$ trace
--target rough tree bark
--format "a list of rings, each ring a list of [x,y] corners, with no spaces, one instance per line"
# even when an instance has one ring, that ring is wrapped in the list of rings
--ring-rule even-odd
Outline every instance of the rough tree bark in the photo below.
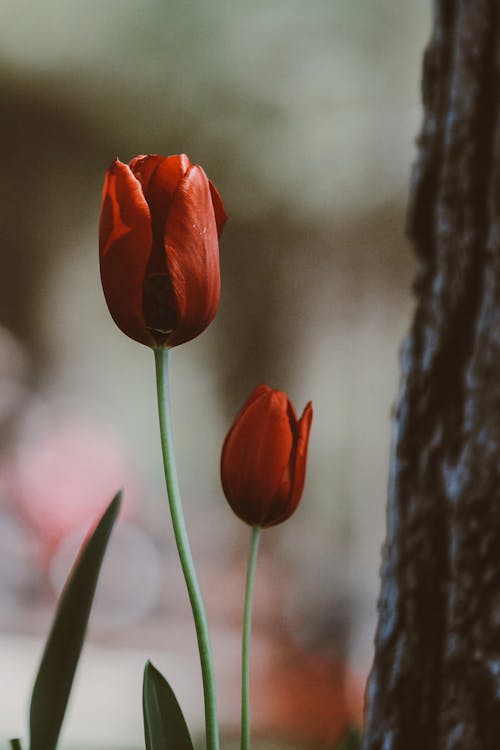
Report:
[[[367,691],[365,750],[498,750],[500,746],[500,115],[500,0],[434,0],[434,30],[424,58],[423,85],[424,118],[412,183],[408,228],[418,258],[415,317],[402,354],[403,382],[396,412],[388,512],[375,656]]]

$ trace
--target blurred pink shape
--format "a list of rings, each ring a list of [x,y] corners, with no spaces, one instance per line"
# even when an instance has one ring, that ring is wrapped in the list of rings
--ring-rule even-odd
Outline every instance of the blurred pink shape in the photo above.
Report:
[[[122,517],[132,517],[135,511],[137,494],[130,466],[113,432],[105,426],[76,422],[66,422],[50,427],[23,441],[14,452],[8,464],[6,472],[8,486],[21,513],[40,537],[45,555],[50,556],[63,537],[77,528],[94,523],[120,487],[124,490]]]

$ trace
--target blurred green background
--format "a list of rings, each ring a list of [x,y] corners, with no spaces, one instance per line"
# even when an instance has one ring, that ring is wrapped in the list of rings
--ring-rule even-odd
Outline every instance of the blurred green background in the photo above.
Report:
[[[239,701],[239,631],[248,530],[227,509],[218,480],[219,448],[235,414],[251,389],[261,382],[287,391],[300,412],[310,398],[315,410],[306,487],[301,507],[289,522],[264,534],[256,591],[254,670],[255,737],[296,746],[332,747],[347,724],[361,720],[363,684],[371,662],[390,441],[390,411],[398,385],[398,349],[411,315],[412,256],[403,236],[405,204],[420,114],[419,83],[422,51],[429,33],[429,8],[416,0],[266,0],[243,1],[3,0],[0,5],[0,120],[4,145],[1,184],[2,266],[0,288],[0,736],[24,736],[29,692],[57,594],[86,529],[120,485],[125,487],[125,513],[111,546],[61,747],[141,747],[140,687],[144,662],[150,657],[173,684],[195,733],[202,732],[202,696],[193,627],[173,545],[164,492],[156,413],[152,353],[120,334],[107,313],[100,286],[97,258],[97,229],[103,173],[116,154],[125,162],[139,153],[185,153],[203,166],[220,191],[230,217],[221,241],[222,297],[218,318],[202,337],[176,350],[171,358],[177,456],[192,544],[212,626],[222,724],[227,741],[237,736]]]

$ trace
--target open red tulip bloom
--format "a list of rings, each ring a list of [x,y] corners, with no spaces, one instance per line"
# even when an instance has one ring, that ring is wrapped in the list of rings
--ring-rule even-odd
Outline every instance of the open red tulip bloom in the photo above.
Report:
[[[310,401],[298,421],[292,404],[284,392],[260,385],[252,394],[237,417],[225,440],[221,460],[221,476],[224,492],[231,508],[242,520],[251,525],[265,527],[275,525],[289,518],[298,506],[304,486],[308,443],[312,419],[312,406]]]
[[[200,334],[214,318],[218,307],[220,294],[219,250],[218,239],[227,217],[219,194],[200,166],[191,163],[186,155],[169,156],[150,155],[136,157],[127,165],[116,159],[107,172],[104,183],[99,233],[101,278],[106,301],[112,317],[121,330],[133,339],[151,347],[174,346],[190,340]]]

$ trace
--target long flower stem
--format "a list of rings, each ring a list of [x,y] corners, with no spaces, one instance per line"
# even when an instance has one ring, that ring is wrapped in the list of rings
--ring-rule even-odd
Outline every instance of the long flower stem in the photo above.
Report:
[[[205,707],[205,721],[207,750],[219,750],[216,690],[213,665],[207,619],[204,605],[195,570],[184,518],[173,448],[170,408],[168,368],[168,348],[159,348],[155,350],[156,375],[161,441],[167,491],[175,539],[194,617],[201,665]]]
[[[262,528],[256,526],[252,527],[246,581],[243,624],[242,651],[242,683],[241,706],[241,750],[250,750],[250,660],[253,594],[257,557]]]

